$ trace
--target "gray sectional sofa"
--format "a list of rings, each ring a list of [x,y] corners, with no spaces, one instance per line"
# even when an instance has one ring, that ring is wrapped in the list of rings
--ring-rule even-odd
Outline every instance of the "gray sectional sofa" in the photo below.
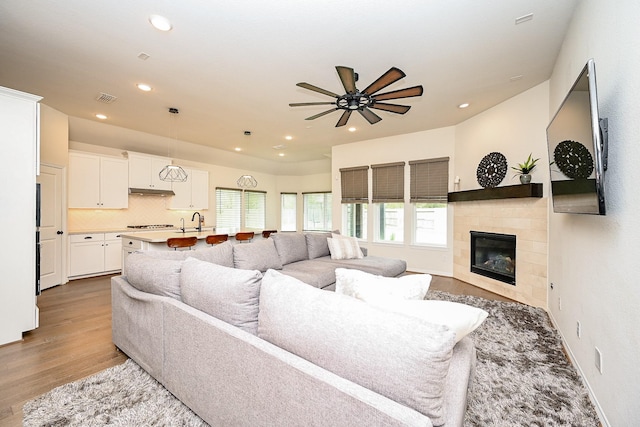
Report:
[[[468,336],[457,342],[455,333],[444,326],[431,324],[423,320],[383,310],[351,297],[323,290],[335,285],[335,267],[344,267],[395,276],[404,272],[405,262],[371,257],[349,260],[330,260],[303,233],[282,236],[245,244],[224,244],[196,251],[177,252],[135,253],[127,258],[127,276],[112,277],[113,337],[114,344],[135,361],[209,424],[231,426],[369,426],[432,425],[461,426],[465,417],[467,392],[475,367],[475,348]],[[301,254],[301,235],[307,245],[306,256]],[[245,268],[249,262],[262,268]]]

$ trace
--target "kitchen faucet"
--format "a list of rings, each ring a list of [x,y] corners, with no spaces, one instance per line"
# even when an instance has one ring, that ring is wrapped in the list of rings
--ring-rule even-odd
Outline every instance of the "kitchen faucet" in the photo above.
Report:
[[[181,233],[185,233],[185,227],[184,218],[180,218],[181,222],[181,226],[182,225],[180,229],[183,232]]]
[[[190,220],[194,221],[195,220],[195,216],[198,215],[198,226],[196,227],[198,232],[201,232],[202,230],[202,223],[201,216],[199,212],[195,212],[192,216],[192,219]]]

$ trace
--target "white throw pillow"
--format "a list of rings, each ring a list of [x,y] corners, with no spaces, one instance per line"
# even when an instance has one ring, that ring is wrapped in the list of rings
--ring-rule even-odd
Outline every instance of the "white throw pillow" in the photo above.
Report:
[[[330,251],[331,259],[337,260],[342,259],[360,259],[364,257],[362,252],[359,246],[357,238],[353,237],[343,236],[339,234],[332,233],[332,237],[327,239],[328,246]]]
[[[390,300],[385,301],[376,299],[368,302],[373,306],[390,311],[403,314],[421,319],[431,323],[446,326],[456,334],[456,343],[480,326],[487,317],[488,313],[481,309],[464,304],[447,301],[435,300]]]
[[[415,274],[394,278],[387,277],[376,275],[353,269],[338,268],[335,270],[336,276],[336,285],[335,292],[358,298],[367,302],[376,301],[385,301],[389,299],[399,300],[410,299],[423,299],[428,291],[432,278],[430,274]]]

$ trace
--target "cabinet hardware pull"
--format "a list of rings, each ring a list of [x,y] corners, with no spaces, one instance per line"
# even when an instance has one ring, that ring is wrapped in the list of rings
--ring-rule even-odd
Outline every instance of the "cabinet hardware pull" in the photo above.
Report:
[[[85,240],[90,239],[92,239],[92,236],[88,236],[84,237]]]

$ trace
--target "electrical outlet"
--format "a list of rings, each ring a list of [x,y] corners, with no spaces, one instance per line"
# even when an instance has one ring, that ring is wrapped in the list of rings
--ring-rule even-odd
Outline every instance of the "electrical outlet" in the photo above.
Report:
[[[561,297],[558,297],[558,308],[561,312],[562,308],[562,304]]]
[[[576,328],[576,333],[578,338],[581,338],[581,325],[580,321],[577,321]]]
[[[596,346],[595,349],[595,363],[596,367],[601,374],[603,373],[603,367],[602,354],[598,348]]]

